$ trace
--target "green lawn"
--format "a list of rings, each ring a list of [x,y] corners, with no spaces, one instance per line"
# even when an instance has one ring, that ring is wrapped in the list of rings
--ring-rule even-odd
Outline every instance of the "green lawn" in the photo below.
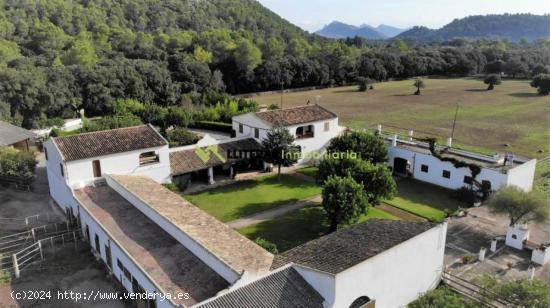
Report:
[[[224,222],[230,221],[285,204],[307,198],[321,193],[321,188],[313,183],[306,182],[291,176],[283,174],[279,182],[276,175],[270,175],[253,180],[239,182],[234,184],[218,188],[205,192],[197,194],[183,196],[188,200],[203,210]]]
[[[383,130],[397,131],[405,135],[409,129],[415,130],[415,136],[429,136],[438,137],[442,140],[451,135],[456,106],[460,105],[454,135],[456,145],[462,148],[491,154],[495,152],[513,152],[517,154],[532,157],[541,157],[548,156],[550,152],[550,128],[548,121],[550,114],[548,107],[549,97],[537,95],[536,89],[531,87],[528,80],[505,80],[492,91],[486,91],[486,87],[481,80],[472,78],[427,78],[421,95],[413,95],[414,89],[412,80],[393,81],[374,84],[374,91],[358,92],[356,86],[330,88],[318,90],[288,93],[284,93],[284,106],[288,107],[306,104],[307,100],[314,101],[320,96],[319,103],[338,114],[341,124],[355,128],[368,128],[375,129],[377,124],[383,124]],[[268,105],[280,102],[281,94],[275,93],[253,97],[258,103]]]
[[[444,209],[452,212],[461,206],[465,207],[465,204],[461,204],[460,201],[451,197],[452,191],[444,188],[414,180],[408,179],[397,179],[397,185],[398,193],[396,197],[390,200],[384,201],[387,203],[433,221],[442,221],[445,217]]]
[[[314,178],[316,178],[318,171],[318,167],[314,166],[310,166],[302,168],[301,168],[297,170],[297,172],[311,177]]]
[[[462,204],[457,200],[451,197],[452,191],[444,188],[414,180],[406,179],[398,179],[397,185],[398,192],[396,197],[391,200],[387,200],[386,203],[410,212],[419,216],[435,221],[442,221],[445,217],[445,210],[446,208],[449,212],[453,212],[461,206],[466,208],[467,204]],[[318,171],[317,167],[312,166],[304,168],[298,170],[298,172],[315,177]],[[545,167],[536,169],[542,174],[545,171],[550,174],[550,162]],[[539,186],[548,185],[548,180],[540,179]]]
[[[277,245],[279,252],[282,252],[319,237],[325,234],[328,229],[328,224],[324,210],[321,206],[309,206],[274,219],[240,229],[237,231],[254,241],[257,237],[261,237]],[[367,214],[363,215],[358,222],[363,222],[371,218],[390,219],[398,219],[397,217],[376,208],[370,208]]]
[[[534,189],[540,191],[544,193],[548,196],[550,196],[550,161],[546,161],[541,163],[537,163],[535,178],[534,185]]]

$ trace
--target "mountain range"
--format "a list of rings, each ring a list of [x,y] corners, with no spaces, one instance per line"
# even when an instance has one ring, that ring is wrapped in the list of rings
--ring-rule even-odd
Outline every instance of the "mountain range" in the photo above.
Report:
[[[358,36],[370,39],[379,39],[396,38],[410,41],[429,42],[447,41],[455,38],[478,39],[486,38],[493,39],[507,39],[513,41],[518,41],[525,39],[530,41],[550,37],[550,14],[543,15],[523,14],[504,14],[500,15],[483,15],[471,16],[455,20],[439,29],[432,29],[422,26],[418,26],[408,29],[401,29],[389,26],[381,25],[376,28],[367,25],[357,26],[348,25],[337,21],[333,22],[316,32],[319,35],[331,38],[342,38]]]
[[[342,38],[359,36],[360,37],[364,37],[370,39],[384,39],[391,38],[407,30],[387,25],[382,24],[377,27],[373,27],[365,24],[360,26],[355,26],[336,21],[334,21],[323,28],[315,33],[325,37],[338,39]]]

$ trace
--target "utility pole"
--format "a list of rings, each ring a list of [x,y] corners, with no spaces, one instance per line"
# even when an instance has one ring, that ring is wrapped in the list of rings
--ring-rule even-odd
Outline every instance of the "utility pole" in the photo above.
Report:
[[[283,103],[284,87],[284,83],[285,82],[281,81],[281,96],[280,109],[283,109]]]
[[[454,133],[456,124],[457,116],[459,108],[459,104],[457,102],[456,107],[454,118],[452,129],[451,138],[452,140],[454,137]]]

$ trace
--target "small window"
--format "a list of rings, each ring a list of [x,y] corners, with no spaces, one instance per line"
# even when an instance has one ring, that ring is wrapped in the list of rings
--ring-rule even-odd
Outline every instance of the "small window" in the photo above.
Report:
[[[330,130],[330,122],[325,122],[324,125],[324,130],[325,132]]]
[[[421,171],[427,173],[429,169],[428,165],[426,165],[422,164],[421,167]]]
[[[63,164],[60,163],[59,167],[60,165],[60,173],[63,178],[64,176],[64,169]]]
[[[442,175],[442,177],[449,179],[451,175],[451,172],[447,170],[443,170]]]
[[[254,130],[254,136],[255,138],[259,138],[259,130],[260,129],[256,128]]]
[[[244,129],[243,128],[243,124],[239,124],[239,133],[243,133]]]
[[[511,239],[517,239],[517,237],[514,233],[511,237],[513,238]]]
[[[464,176],[464,180],[462,181],[466,184],[470,184],[469,185],[473,184],[473,178],[470,176]]]
[[[119,259],[117,259],[117,265],[120,270],[121,270],[122,272],[124,267]]]
[[[149,152],[141,153],[139,157],[139,162],[140,166],[159,162],[159,156],[153,151]]]
[[[48,155],[47,148],[44,148],[45,159],[48,160]]]

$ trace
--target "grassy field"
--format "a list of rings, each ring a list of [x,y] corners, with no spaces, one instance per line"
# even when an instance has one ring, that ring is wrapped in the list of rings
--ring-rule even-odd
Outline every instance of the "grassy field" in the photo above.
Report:
[[[442,221],[445,217],[445,210],[452,212],[461,206],[466,208],[466,204],[462,204],[457,200],[451,197],[451,190],[414,180],[406,179],[398,179],[397,186],[398,193],[396,197],[385,202],[389,204],[433,221]]]
[[[326,233],[328,229],[328,223],[326,219],[324,209],[320,206],[309,206],[271,220],[237,230],[242,234],[252,240],[261,237],[277,245],[279,252],[282,252],[319,237]],[[369,219],[375,218],[384,219],[398,219],[397,217],[376,208],[370,208],[367,214],[363,215],[358,222],[363,222]]]
[[[550,96],[539,96],[527,81],[506,80],[492,91],[487,91],[482,81],[474,79],[425,79],[426,87],[420,96],[412,95],[414,91],[411,80],[386,82],[373,85],[376,89],[366,92],[358,92],[356,87],[344,87],[284,94],[284,103],[286,107],[306,104],[308,100],[314,103],[319,96],[319,103],[337,113],[344,125],[356,128],[375,128],[377,124],[385,124],[385,129],[403,133],[411,129],[415,130],[415,136],[435,136],[443,139],[450,136],[456,105],[460,104],[455,132],[455,144],[463,148],[483,152],[497,152],[511,151],[517,154],[532,157],[550,156]],[[280,104],[280,94],[271,94],[252,98],[261,104]]]
[[[291,176],[283,174],[279,183],[276,175],[271,175],[252,180],[239,182],[234,184],[214,189],[198,194],[183,196],[188,200],[203,210],[224,222],[233,220],[285,204],[307,198],[321,193],[321,188],[313,183],[306,182]]]

